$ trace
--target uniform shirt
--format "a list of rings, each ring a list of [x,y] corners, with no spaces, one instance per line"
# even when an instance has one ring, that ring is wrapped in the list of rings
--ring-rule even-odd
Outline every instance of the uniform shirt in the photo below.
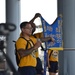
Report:
[[[58,50],[53,50],[52,54],[50,49],[49,51],[48,49],[48,52],[49,56],[51,52],[51,55],[49,59],[49,61],[57,61],[58,63]]]
[[[32,53],[22,58],[21,59],[19,65],[19,67],[30,66],[31,66],[35,67],[37,63],[36,60],[35,51],[32,52]],[[17,50],[22,49],[26,50],[27,41],[25,39],[21,38],[19,38],[16,43]],[[37,39],[32,36],[30,38],[34,43],[34,45],[37,41]],[[28,42],[28,48],[31,48],[31,45],[33,48],[33,44],[30,40],[28,41],[32,44],[30,45]]]
[[[43,33],[37,33],[30,36],[33,37],[36,39],[42,38],[43,37]],[[38,48],[36,51],[35,49],[35,54],[36,58],[40,56],[39,55]],[[22,33],[21,32],[20,37],[22,37]]]

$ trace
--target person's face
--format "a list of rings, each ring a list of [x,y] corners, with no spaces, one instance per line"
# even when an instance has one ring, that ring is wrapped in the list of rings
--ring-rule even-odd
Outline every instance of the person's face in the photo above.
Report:
[[[32,28],[31,24],[27,24],[23,29],[23,33],[27,35],[31,35],[32,33],[33,28]]]

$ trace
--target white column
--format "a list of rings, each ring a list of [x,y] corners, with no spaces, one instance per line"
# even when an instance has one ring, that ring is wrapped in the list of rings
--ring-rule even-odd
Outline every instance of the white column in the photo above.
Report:
[[[75,75],[75,0],[58,0],[58,15],[61,14],[62,14],[63,18],[62,22],[63,21],[62,29],[63,31],[63,42],[64,48],[68,48],[70,48],[66,50],[66,49],[63,50],[65,51],[60,51],[59,54],[59,75]]]
[[[11,31],[8,37],[8,38],[7,42],[8,40],[7,45],[7,53],[14,65],[17,70],[17,67],[15,59],[15,55],[14,50],[15,52],[14,47],[14,43],[11,41],[16,40],[17,40],[18,36],[19,38],[20,31],[19,27],[20,23],[20,0],[6,0],[6,22],[9,23],[14,23],[16,26],[16,30],[12,32]]]

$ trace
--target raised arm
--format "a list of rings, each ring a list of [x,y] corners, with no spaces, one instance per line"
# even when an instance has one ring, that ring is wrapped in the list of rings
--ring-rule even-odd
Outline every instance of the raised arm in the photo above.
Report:
[[[29,21],[33,28],[32,35],[36,29],[36,26],[34,22],[35,19],[41,16],[41,14],[40,13],[36,13],[34,17]]]
[[[33,23],[36,18],[41,16],[41,14],[40,13],[36,13],[34,17],[28,22]]]

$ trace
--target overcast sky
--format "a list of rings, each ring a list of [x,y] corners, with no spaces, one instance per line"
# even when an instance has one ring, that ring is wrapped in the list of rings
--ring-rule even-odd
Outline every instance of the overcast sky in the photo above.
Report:
[[[0,23],[3,23],[1,22],[5,23],[5,0],[0,0]]]
[[[32,19],[36,12],[37,14],[38,12],[41,13],[41,14],[46,20],[49,24],[53,23],[57,16],[57,0],[21,0],[21,21],[28,21]]]
[[[21,22],[24,21],[28,21],[32,19],[36,12],[37,13],[41,13],[41,15],[45,18],[47,22],[51,24],[52,23],[53,23],[57,16],[57,0],[20,0],[21,2]],[[5,1],[7,0],[0,0],[0,23],[3,22],[5,22],[5,13],[6,15],[5,8]]]

